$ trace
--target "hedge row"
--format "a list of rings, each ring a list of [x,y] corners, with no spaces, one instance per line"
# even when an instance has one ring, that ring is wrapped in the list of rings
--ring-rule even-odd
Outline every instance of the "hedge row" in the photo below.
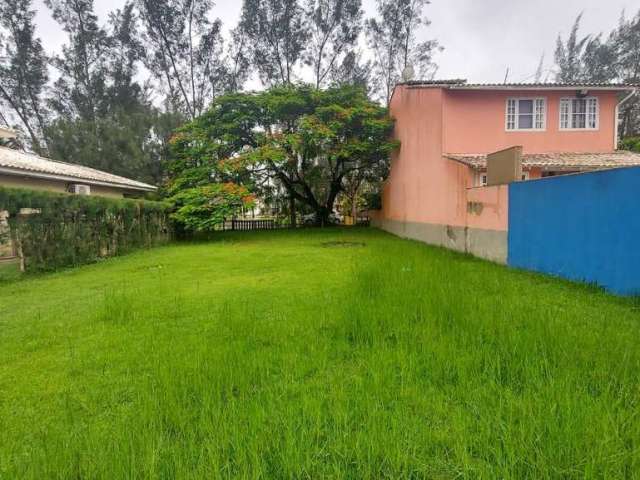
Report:
[[[28,190],[0,188],[0,211],[9,211],[9,236],[21,259],[24,271],[45,271],[94,262],[104,257],[118,255],[140,248],[147,248],[169,240],[167,205],[159,202],[71,195]]]

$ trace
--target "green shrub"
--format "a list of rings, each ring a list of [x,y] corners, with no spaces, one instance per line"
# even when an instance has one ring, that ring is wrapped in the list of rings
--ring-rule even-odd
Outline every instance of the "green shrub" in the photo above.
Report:
[[[374,191],[372,192],[368,192],[364,195],[367,208],[371,210],[378,210],[382,209],[382,194],[378,191]]]
[[[619,149],[623,150],[627,150],[640,153],[640,135],[635,137],[629,137],[625,138],[621,141],[619,145]]]
[[[0,211],[5,210],[9,212],[9,223],[12,240],[24,263],[24,271],[45,271],[94,262],[103,257],[119,255],[138,248],[150,247],[168,240],[167,205],[160,202],[70,195],[28,190],[0,188]],[[37,213],[21,214],[22,209],[32,209]]]

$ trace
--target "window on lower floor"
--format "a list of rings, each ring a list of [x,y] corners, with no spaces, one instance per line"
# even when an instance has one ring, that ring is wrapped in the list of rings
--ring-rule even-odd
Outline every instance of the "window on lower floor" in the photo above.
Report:
[[[476,175],[476,179],[475,186],[487,186],[487,180],[488,176],[486,172],[481,172]],[[523,170],[521,178],[523,182],[530,179],[530,172],[528,171],[524,171]]]

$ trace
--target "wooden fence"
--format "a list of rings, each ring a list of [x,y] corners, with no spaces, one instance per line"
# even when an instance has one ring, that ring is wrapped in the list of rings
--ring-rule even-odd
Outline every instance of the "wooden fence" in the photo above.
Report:
[[[274,219],[232,219],[224,222],[221,226],[221,230],[226,231],[246,231],[269,230],[284,229],[291,228],[291,225],[283,224]],[[356,226],[369,226],[369,219],[365,217],[359,217]],[[299,228],[310,226],[302,221],[299,221],[295,227]]]
[[[243,231],[266,230],[274,230],[280,228],[276,221],[272,219],[233,219],[230,223],[230,230],[235,231]],[[229,223],[226,224],[229,226]]]

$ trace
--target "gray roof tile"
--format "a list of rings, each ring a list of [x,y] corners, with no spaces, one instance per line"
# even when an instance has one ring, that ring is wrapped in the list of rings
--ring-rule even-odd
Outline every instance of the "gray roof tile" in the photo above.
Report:
[[[556,169],[563,170],[592,170],[636,166],[640,166],[640,154],[627,151],[616,151],[608,153],[528,153],[523,155],[522,160],[523,166],[528,168],[535,167],[550,170]],[[446,153],[445,157],[465,164],[477,170],[482,170],[486,168],[487,162],[487,154],[450,154]]]
[[[411,87],[424,87],[454,89],[587,89],[589,88],[602,89],[623,90],[640,88],[639,84],[614,83],[604,82],[543,82],[521,83],[469,83],[464,79],[445,79],[443,80],[415,80],[399,83],[399,85],[405,85]]]

